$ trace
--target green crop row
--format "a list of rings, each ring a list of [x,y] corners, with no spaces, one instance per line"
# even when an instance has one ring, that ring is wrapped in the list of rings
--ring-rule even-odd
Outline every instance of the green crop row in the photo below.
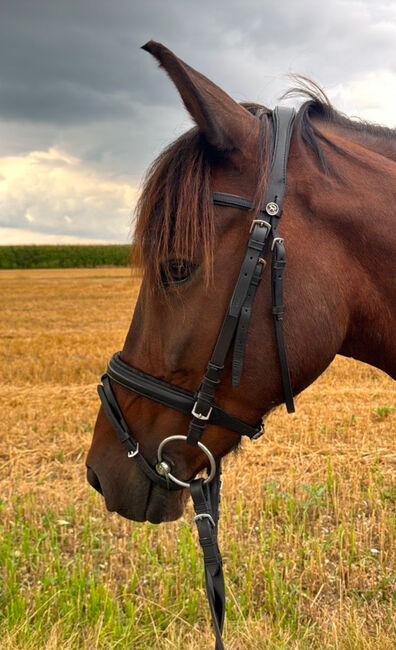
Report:
[[[108,245],[28,245],[0,246],[0,269],[71,268],[117,266],[129,266],[131,262],[131,245],[110,244]]]

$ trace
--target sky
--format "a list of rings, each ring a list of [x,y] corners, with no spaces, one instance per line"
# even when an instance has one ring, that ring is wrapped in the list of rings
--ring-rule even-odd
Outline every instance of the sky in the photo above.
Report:
[[[290,84],[289,73],[301,73],[320,83],[338,110],[396,128],[396,1],[387,0],[167,0],[0,0],[0,244],[122,242],[130,241],[133,227],[133,211],[145,171],[158,152],[193,124],[172,84],[150,55],[139,48],[151,38],[164,44],[181,58],[213,80],[238,101],[256,101],[272,108]]]

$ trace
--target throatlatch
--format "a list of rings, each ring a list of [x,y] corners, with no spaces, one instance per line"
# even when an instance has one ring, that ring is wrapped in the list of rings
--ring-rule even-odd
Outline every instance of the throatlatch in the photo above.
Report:
[[[123,362],[117,352],[111,359],[98,391],[104,411],[130,458],[134,459],[148,478],[166,489],[179,489],[189,487],[196,512],[194,520],[197,525],[199,539],[204,555],[206,589],[216,638],[216,650],[224,650],[222,636],[225,608],[225,594],[222,561],[217,541],[220,489],[220,463],[216,463],[211,452],[200,440],[208,424],[216,424],[255,440],[263,434],[263,424],[249,425],[224,411],[213,401],[227,357],[233,342],[232,385],[238,387],[242,373],[245,347],[254,298],[261,279],[269,248],[272,253],[271,273],[272,307],[284,398],[288,412],[294,412],[294,403],[283,332],[283,273],[286,261],[284,241],[278,232],[278,224],[281,217],[286,184],[286,173],[290,142],[295,116],[294,108],[276,107],[272,114],[274,137],[274,147],[266,194],[260,212],[252,222],[246,250],[240,271],[217,341],[198,390],[192,393],[134,368]],[[158,464],[153,468],[140,452],[138,442],[133,436],[123,416],[111,386],[111,380],[136,393],[168,407],[191,416],[187,436],[178,435],[165,438],[158,447]],[[199,447],[208,457],[210,471],[206,479],[183,481],[172,475],[170,466],[162,457],[162,449],[169,441],[182,440],[190,445]],[[253,203],[243,197],[214,191],[212,200],[215,205],[253,211]]]

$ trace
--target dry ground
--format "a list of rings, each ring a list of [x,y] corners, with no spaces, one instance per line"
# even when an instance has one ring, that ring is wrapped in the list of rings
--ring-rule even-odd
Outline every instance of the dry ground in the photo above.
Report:
[[[139,286],[127,269],[0,271],[0,415],[1,578],[0,609],[0,646],[5,649],[104,648],[173,649],[213,646],[203,593],[200,561],[189,508],[180,523],[157,526],[130,523],[106,512],[102,502],[85,481],[84,463],[98,406],[96,383],[110,355],[122,346]],[[396,581],[395,460],[396,405],[393,382],[378,369],[338,357],[328,370],[297,400],[297,415],[286,416],[283,406],[268,418],[265,436],[256,443],[243,443],[242,452],[230,458],[225,467],[220,542],[224,557],[229,603],[225,636],[228,650],[270,649],[351,649],[390,650],[396,647],[395,616]]]

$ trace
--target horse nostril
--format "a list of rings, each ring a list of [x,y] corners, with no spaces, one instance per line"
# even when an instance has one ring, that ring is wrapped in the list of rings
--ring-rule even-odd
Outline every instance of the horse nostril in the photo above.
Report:
[[[87,467],[87,480],[91,486],[101,494],[103,495],[103,492],[101,487],[100,482],[95,472],[89,467]]]

